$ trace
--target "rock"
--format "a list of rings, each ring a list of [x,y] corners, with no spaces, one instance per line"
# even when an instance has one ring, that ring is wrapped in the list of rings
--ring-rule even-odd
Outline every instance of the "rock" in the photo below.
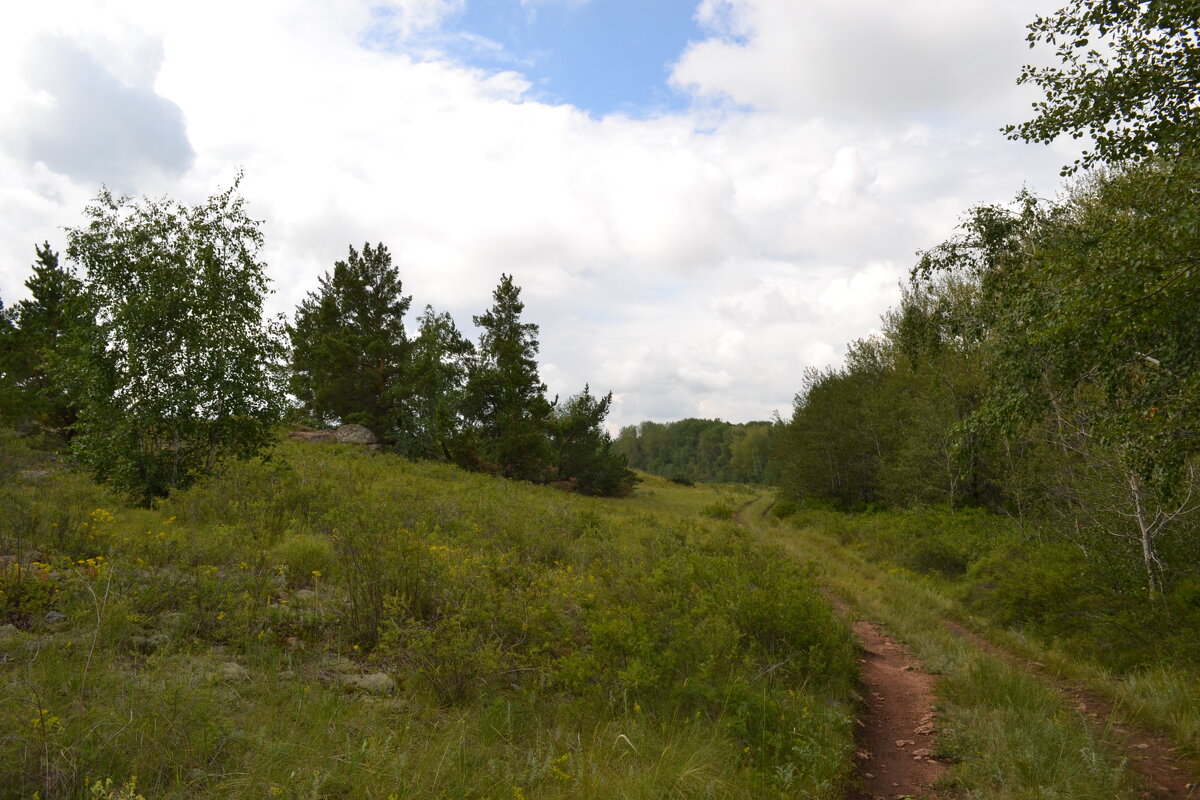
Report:
[[[395,681],[385,673],[381,672],[362,675],[343,675],[341,681],[343,686],[370,694],[380,695],[393,693],[395,689]]]
[[[245,682],[249,680],[250,676],[246,668],[235,662],[224,662],[217,666],[216,674],[219,679],[226,682]]]
[[[334,431],[322,430],[320,431],[296,431],[289,434],[289,438],[300,441],[309,443],[330,442],[338,442],[337,435]]]
[[[336,439],[338,443],[364,445],[369,447],[378,446],[378,440],[374,433],[364,426],[355,424],[347,424],[339,427],[336,431]]]
[[[315,600],[318,596],[316,591],[309,589],[299,589],[293,593],[294,600],[298,602],[309,602]]]
[[[0,643],[7,643],[15,640],[20,636],[20,632],[13,624],[7,624],[3,625],[0,625]]]
[[[353,661],[343,656],[337,655],[331,655],[322,659],[319,666],[323,670],[333,673],[344,673],[353,672],[358,669],[358,665]]]
[[[914,760],[931,757],[934,750],[927,748],[920,748],[912,751]]]
[[[166,633],[159,630],[149,634],[137,634],[132,636],[130,640],[130,648],[135,651],[144,655],[150,655],[166,645],[170,642],[170,636]]]
[[[49,625],[55,625],[66,621],[67,617],[59,611],[48,611],[43,618],[43,623]]]

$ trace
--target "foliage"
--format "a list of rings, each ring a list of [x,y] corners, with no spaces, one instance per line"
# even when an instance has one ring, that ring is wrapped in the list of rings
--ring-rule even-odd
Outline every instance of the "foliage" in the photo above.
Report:
[[[354,423],[366,426],[386,443],[396,443],[405,424],[404,402],[411,389],[409,377],[410,344],[402,321],[412,299],[402,295],[402,284],[387,248],[381,243],[375,246],[364,243],[361,253],[351,245],[347,259],[335,262],[333,271],[320,277],[318,292],[310,292],[297,309],[294,322],[287,327],[291,345],[291,389],[306,411],[319,422]]]
[[[70,350],[95,334],[93,318],[83,293],[83,285],[70,268],[60,265],[58,255],[47,242],[35,248],[37,258],[31,276],[24,282],[31,296],[11,309],[14,329],[10,331],[5,379],[18,396],[19,409],[13,409],[12,418],[32,422],[65,439],[69,437],[78,414],[78,402],[54,375],[56,365]]]
[[[1200,344],[1192,321],[1200,316],[1195,255],[1200,248],[1195,162],[1184,158],[1093,174],[1055,204],[1020,194],[1012,207],[973,208],[957,235],[921,255],[898,309],[885,313],[881,335],[852,344],[842,369],[808,373],[776,457],[784,496],[858,510],[871,505],[983,507],[1045,522],[1096,557],[1126,563],[1126,578],[1139,566],[1144,587],[1153,595],[1195,572],[1187,532],[1195,530],[1200,432],[1196,405],[1200,400]]]
[[[627,426],[620,431],[614,448],[628,459],[630,466],[661,476],[674,476],[693,482],[719,482],[766,483],[776,475],[770,459],[776,427],[770,422],[755,422],[740,424],[721,421],[690,418],[668,423],[644,422],[637,426]]]
[[[1101,162],[1112,164],[1181,155],[1192,157],[1200,122],[1200,5],[1193,0],[1153,0],[1138,2],[1111,2],[1107,0],[1072,0],[1052,16],[1039,16],[1029,27],[1029,46],[1044,43],[1053,46],[1060,65],[1024,67],[1018,83],[1034,83],[1046,96],[1034,104],[1035,119],[1003,129],[1011,139],[1048,143],[1064,133],[1078,139],[1087,134],[1095,147],[1063,169],[1065,175]]]
[[[493,306],[483,314],[473,317],[474,324],[482,329],[479,344],[469,365],[464,407],[466,421],[465,446],[457,456],[460,463],[496,472],[510,478],[538,481],[547,479],[551,468],[546,429],[552,406],[545,398],[546,386],[541,382],[535,358],[538,352],[538,325],[521,321],[524,304],[520,299],[520,289],[513,283],[512,276],[504,274],[493,293]]]
[[[11,307],[6,307],[0,298],[0,420],[15,422],[22,413],[21,390],[17,380],[20,368],[20,360],[16,340],[15,312]]]
[[[602,398],[594,398],[587,387],[582,392],[555,406],[549,422],[551,445],[558,477],[568,481],[580,492],[591,495],[620,496],[628,494],[637,483],[637,477],[627,468],[625,457],[613,451],[611,438],[602,426],[611,405],[612,392]]]
[[[474,351],[473,345],[460,332],[448,313],[437,313],[427,305],[419,323],[419,332],[412,342],[408,404],[410,438],[405,449],[413,455],[450,461],[452,448],[460,433],[463,422],[464,390],[469,362]]]
[[[279,417],[280,399],[271,375],[279,350],[276,332],[261,320],[267,280],[258,254],[263,241],[258,222],[247,217],[235,182],[231,188],[192,208],[169,200],[116,198],[105,189],[86,210],[90,223],[68,231],[68,255],[87,270],[85,290],[95,310],[98,329],[64,364],[61,378],[79,398],[80,411],[72,450],[97,478],[146,501],[209,472],[226,456],[247,457],[259,451],[270,440],[272,423]]]

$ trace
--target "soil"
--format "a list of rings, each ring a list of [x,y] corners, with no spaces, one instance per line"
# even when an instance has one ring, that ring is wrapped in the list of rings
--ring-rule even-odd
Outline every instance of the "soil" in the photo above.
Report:
[[[934,800],[947,797],[935,791],[934,785],[946,770],[946,765],[934,758],[936,715],[934,707],[933,678],[923,670],[922,665],[892,638],[875,625],[865,621],[855,621],[851,627],[863,647],[862,670],[862,686],[866,714],[860,722],[856,763],[861,787],[850,794],[850,800],[892,800],[896,798],[927,798]]]
[[[1018,657],[953,621],[946,620],[945,624],[950,631],[992,655],[1022,666],[1048,683],[1070,700],[1074,708],[1088,719],[1099,737],[1109,745],[1125,752],[1131,769],[1139,776],[1141,783],[1141,797],[1151,800],[1200,800],[1200,777],[1196,773],[1196,766],[1180,756],[1177,748],[1165,736],[1132,726],[1114,716],[1114,704],[1097,694],[1063,682],[1038,662]]]

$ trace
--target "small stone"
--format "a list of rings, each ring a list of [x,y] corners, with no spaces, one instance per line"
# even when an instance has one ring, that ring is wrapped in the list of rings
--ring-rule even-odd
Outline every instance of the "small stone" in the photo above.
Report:
[[[170,639],[169,635],[161,631],[157,631],[146,635],[135,635],[130,638],[130,647],[135,651],[147,655],[151,654],[170,643]]]
[[[914,759],[918,759],[930,757],[933,753],[932,749],[928,748],[921,748],[913,750],[913,755]]]
[[[895,741],[896,746],[900,748],[915,744],[915,741],[911,740],[906,740],[902,739]]]
[[[6,624],[4,625],[0,625],[0,643],[5,643],[15,640],[20,635],[20,631],[12,624]]]
[[[59,611],[48,611],[43,618],[43,622],[48,625],[54,625],[66,621],[67,617]]]
[[[333,431],[297,431],[289,434],[289,438],[308,443],[333,442],[337,442],[337,434]]]
[[[225,662],[218,665],[217,670],[217,676],[222,680],[228,682],[245,682],[249,680],[250,676],[246,668],[235,662]]]
[[[395,689],[395,681],[385,673],[377,672],[364,675],[348,675],[342,677],[342,684],[348,688],[356,689],[369,694],[392,694]]]

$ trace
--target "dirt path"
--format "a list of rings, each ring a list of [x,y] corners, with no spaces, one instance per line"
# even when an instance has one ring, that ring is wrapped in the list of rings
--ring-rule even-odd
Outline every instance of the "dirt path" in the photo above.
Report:
[[[910,797],[939,798],[932,788],[947,766],[933,758],[935,726],[933,678],[893,639],[869,622],[857,620],[851,627],[863,646],[862,677],[866,715],[860,722],[860,746],[855,758],[863,789],[851,795],[852,800],[875,800]]]
[[[1040,663],[1017,656],[952,620],[944,620],[947,629],[988,653],[1011,663],[1020,665],[1054,687],[1059,692],[1070,699],[1074,708],[1086,717],[1102,740],[1126,753],[1131,769],[1140,776],[1142,788],[1141,796],[1150,800],[1200,800],[1200,783],[1192,765],[1177,756],[1177,748],[1163,735],[1126,725],[1114,718],[1114,704],[1100,695],[1063,682]]]
[[[932,676],[925,672],[920,662],[877,626],[864,620],[852,622],[851,627],[863,649],[861,683],[865,712],[859,723],[858,745],[855,760],[861,788],[854,789],[847,800],[892,800],[896,798],[924,798],[939,800],[945,796],[933,792],[933,785],[946,770],[946,765],[933,758],[936,723]],[[756,501],[751,501],[740,507],[733,516],[734,524],[746,527],[746,514]],[[847,607],[838,597],[825,595],[840,615],[847,616]],[[761,512],[764,519],[770,510],[769,505]]]
[[[932,677],[897,642],[872,623],[860,620],[851,626],[863,646],[862,677],[867,714],[860,722],[860,745],[856,760],[864,789],[851,796],[851,800],[876,800],[880,798],[944,798],[931,788],[947,767],[931,757],[936,726]],[[947,629],[992,655],[1021,666],[1059,691],[1090,722],[1102,740],[1125,753],[1130,767],[1140,778],[1143,798],[1150,800],[1200,800],[1200,776],[1197,765],[1179,756],[1178,750],[1166,736],[1124,724],[1114,716],[1114,703],[1100,695],[1062,681],[1037,662],[1021,658],[951,620],[944,619]],[[738,510],[733,521],[744,527],[752,502]],[[826,595],[839,613],[846,615],[846,605],[838,597]],[[757,517],[766,522],[771,505],[767,505]]]

